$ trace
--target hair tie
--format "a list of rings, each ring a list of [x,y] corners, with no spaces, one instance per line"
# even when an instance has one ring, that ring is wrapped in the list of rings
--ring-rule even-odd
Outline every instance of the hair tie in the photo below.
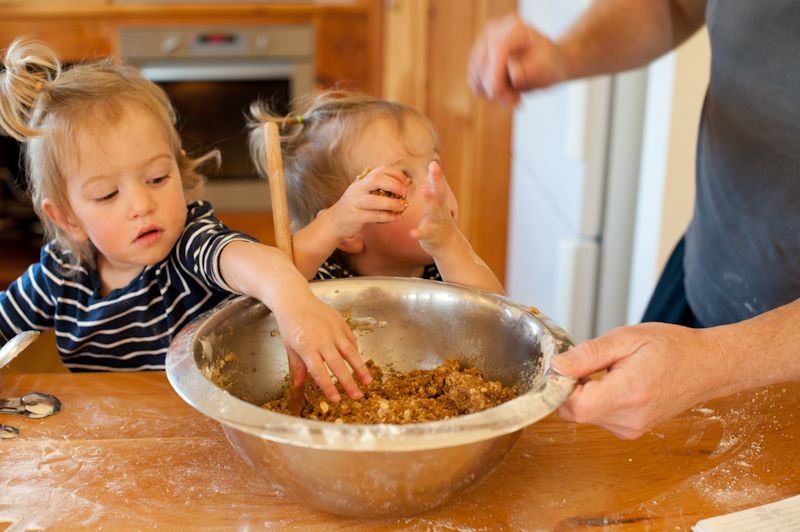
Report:
[[[302,115],[297,115],[296,117],[296,121],[298,124],[302,124],[303,120]]]

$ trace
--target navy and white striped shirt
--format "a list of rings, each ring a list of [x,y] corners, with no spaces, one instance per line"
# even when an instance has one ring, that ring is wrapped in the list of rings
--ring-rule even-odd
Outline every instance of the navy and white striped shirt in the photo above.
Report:
[[[337,250],[320,266],[313,280],[319,280],[358,277],[360,276],[352,270],[346,257],[342,252]],[[439,271],[435,264],[430,264],[425,266],[421,278],[426,279],[439,281],[443,280]]]
[[[48,243],[42,250],[39,263],[33,265],[4,292],[0,292],[0,340],[4,343],[16,334],[25,330],[54,328],[59,352],[66,367],[73,371],[131,371],[164,369],[165,356],[170,342],[177,332],[199,314],[213,307],[231,295],[230,287],[222,279],[219,269],[219,257],[224,246],[233,241],[253,241],[253,237],[228,229],[216,218],[210,205],[204,201],[189,205],[185,229],[169,255],[160,263],[147,267],[126,287],[114,290],[106,296],[100,295],[101,284],[98,272],[80,267],[72,275],[64,275],[65,254],[55,242]]]

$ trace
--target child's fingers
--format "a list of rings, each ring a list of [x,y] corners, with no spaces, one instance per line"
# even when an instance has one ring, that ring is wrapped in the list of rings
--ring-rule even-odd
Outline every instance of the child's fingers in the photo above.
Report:
[[[403,172],[389,166],[382,166],[372,171],[363,178],[355,180],[351,186],[355,186],[364,191],[372,191],[380,189],[393,193],[399,196],[406,196],[408,189],[408,179]]]
[[[324,356],[320,356],[320,354],[316,354],[305,361],[307,370],[322,392],[327,399],[333,402],[340,402],[341,396],[332,381],[327,370],[327,367],[323,361]]]
[[[445,200],[447,187],[441,165],[436,161],[431,161],[428,166],[428,174],[427,185],[431,191],[432,195],[438,200]]]
[[[301,386],[305,383],[307,376],[307,370],[305,364],[299,356],[294,350],[289,350],[288,355],[288,360],[293,381],[291,385],[296,388]]]
[[[428,184],[431,188],[436,199],[440,204],[441,208],[446,209],[454,219],[458,220],[458,208],[451,190],[444,174],[438,161],[433,161],[429,163]]]
[[[359,399],[363,397],[363,393],[361,392],[352,375],[349,367],[345,364],[344,359],[340,356],[338,348],[334,346],[330,346],[327,350],[323,351],[323,356],[328,367],[336,377],[339,383],[351,399]]]
[[[408,191],[408,178],[401,172],[399,173],[386,174],[384,173],[376,175],[368,181],[372,188],[388,191],[400,196],[405,196]]]
[[[353,337],[352,344],[349,340],[337,342],[337,346],[342,355],[359,379],[362,384],[367,385],[372,382],[372,377],[367,367],[359,353],[355,345]],[[347,331],[352,338],[352,333],[347,326]]]
[[[353,204],[359,209],[370,211],[386,211],[392,213],[403,213],[407,207],[407,202],[403,199],[369,193],[359,196],[353,200]]]

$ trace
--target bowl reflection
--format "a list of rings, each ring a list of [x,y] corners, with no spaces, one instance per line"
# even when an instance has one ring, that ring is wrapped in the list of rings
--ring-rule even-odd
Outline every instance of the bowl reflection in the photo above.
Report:
[[[503,297],[455,285],[417,279],[364,277],[311,283],[312,289],[319,298],[351,316],[362,356],[400,371],[434,368],[452,356],[481,369],[487,379],[520,386],[521,396],[491,409],[440,421],[405,425],[344,425],[296,418],[265,410],[258,405],[277,396],[286,381],[287,359],[273,314],[261,304],[249,298],[235,298],[196,319],[175,338],[166,357],[168,379],[179,395],[200,412],[218,421],[237,452],[273,485],[301,503],[333,513],[363,517],[408,515],[436,507],[490,473],[518,440],[522,428],[548,415],[566,399],[576,382],[550,370],[551,357],[573,345],[567,334],[541,313]]]

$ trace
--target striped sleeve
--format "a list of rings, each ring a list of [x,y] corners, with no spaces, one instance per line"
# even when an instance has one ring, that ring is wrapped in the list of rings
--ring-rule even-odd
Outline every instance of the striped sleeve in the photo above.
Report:
[[[59,289],[59,281],[61,274],[55,270],[60,266],[49,245],[44,248],[39,262],[30,266],[25,273],[11,284],[6,291],[0,293],[0,338],[4,342],[20,332],[27,330],[41,330],[52,328],[54,324],[55,305],[56,293]]]
[[[203,202],[198,202],[189,206],[189,211],[187,223],[183,233],[176,247],[176,252],[180,263],[184,269],[191,272],[206,284],[228,292],[234,292],[224,280],[219,267],[219,261],[221,253],[225,246],[234,241],[256,241],[256,239],[244,233],[234,231],[225,226],[214,214],[210,204]]]
[[[350,270],[345,261],[337,252],[327,258],[319,268],[313,280],[335,279],[353,277],[355,276]]]

